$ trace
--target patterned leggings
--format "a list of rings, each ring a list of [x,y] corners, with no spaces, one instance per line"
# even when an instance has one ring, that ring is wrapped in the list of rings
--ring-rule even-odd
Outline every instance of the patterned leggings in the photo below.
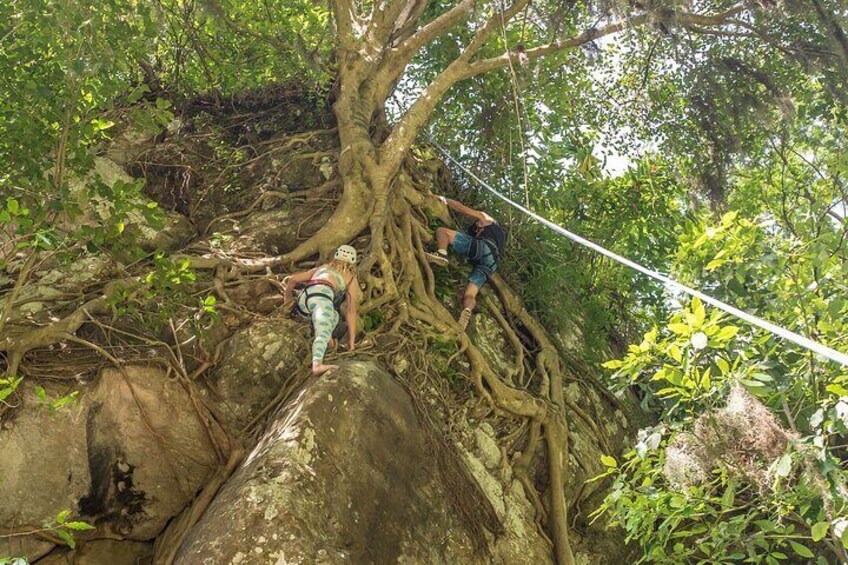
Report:
[[[339,315],[334,307],[332,290],[314,286],[307,299],[306,292],[300,293],[299,304],[302,310],[310,312],[313,324],[314,338],[312,349],[312,363],[322,363],[327,348],[333,332],[339,320]]]

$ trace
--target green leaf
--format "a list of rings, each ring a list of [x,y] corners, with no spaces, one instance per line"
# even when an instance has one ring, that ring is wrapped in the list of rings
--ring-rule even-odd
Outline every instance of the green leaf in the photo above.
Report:
[[[682,354],[680,348],[676,345],[671,345],[668,351],[669,355],[677,362],[680,363],[682,360]]]
[[[839,396],[848,396],[848,389],[839,384],[834,383],[826,386],[826,391]]]
[[[68,531],[60,529],[56,529],[58,530],[54,530],[55,534],[67,543],[67,545],[72,549],[76,547],[76,543],[72,535]]]
[[[815,524],[812,528],[812,539],[815,543],[821,540],[826,536],[830,526],[829,522],[822,521]]]
[[[607,467],[609,467],[613,468],[617,467],[617,461],[612,457],[608,455],[602,455],[600,458],[601,462]]]
[[[56,517],[56,522],[59,524],[64,524],[66,519],[70,516],[71,512],[70,510],[64,510],[58,513]]]
[[[80,531],[91,530],[95,529],[95,526],[82,521],[71,521],[73,522],[68,522],[63,525],[72,530]]]
[[[789,540],[790,545],[795,552],[797,554],[802,557],[807,558],[813,558],[814,555],[810,549],[805,546],[791,540]]]
[[[776,529],[775,523],[771,520],[760,519],[762,520],[755,520],[754,522],[759,528],[765,532],[770,532]]]
[[[699,383],[701,388],[708,390],[711,385],[711,369],[709,366],[704,372]]]
[[[696,328],[699,328],[704,322],[706,315],[705,308],[701,301],[698,297],[694,297],[691,305],[695,319],[695,323],[692,325]]]
[[[778,461],[775,467],[775,472],[777,476],[781,477],[785,477],[789,476],[792,467],[792,463],[791,458],[789,454],[784,454]]]
[[[690,333],[690,329],[687,324],[677,323],[671,323],[668,327],[673,333],[680,335],[687,335]]]
[[[7,198],[7,203],[6,207],[9,213],[13,215],[17,215],[19,211],[20,207],[19,206],[19,202],[14,198]]]
[[[22,377],[17,377],[19,378],[12,379],[8,386],[4,388],[0,388],[0,401],[4,400],[7,398],[15,391],[22,380]]]
[[[707,271],[711,271],[725,264],[726,260],[722,259],[714,259],[707,263],[707,264],[705,268]]]
[[[719,340],[726,341],[731,339],[737,335],[739,331],[739,327],[730,325],[732,326],[724,326],[715,337]]]
[[[735,499],[735,486],[731,481],[728,485],[722,497],[721,502],[722,505],[725,509],[730,508],[733,506]]]
[[[681,392],[678,388],[668,387],[667,388],[663,388],[657,391],[656,395],[661,398],[670,398],[676,396],[680,396]]]

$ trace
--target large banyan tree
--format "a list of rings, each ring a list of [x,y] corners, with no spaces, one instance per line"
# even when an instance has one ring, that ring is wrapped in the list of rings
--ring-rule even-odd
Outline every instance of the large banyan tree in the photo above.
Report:
[[[497,285],[507,319],[532,335],[534,363],[540,382],[526,390],[511,386],[487,364],[483,355],[451,320],[451,315],[433,293],[433,278],[423,256],[427,231],[419,209],[427,206],[424,193],[406,190],[397,178],[413,143],[451,87],[472,77],[567,51],[628,28],[661,22],[700,32],[720,28],[747,10],[743,4],[706,8],[697,14],[673,3],[606,5],[587,10],[561,2],[539,2],[532,6],[530,0],[487,3],[463,0],[457,3],[437,3],[421,0],[386,2],[358,2],[354,0],[331,1],[335,37],[332,55],[336,77],[333,108],[337,123],[341,151],[338,164],[343,186],[340,202],[326,225],[295,250],[270,262],[278,266],[317,254],[325,257],[339,244],[350,241],[367,230],[370,238],[368,256],[361,268],[367,286],[364,310],[391,305],[398,316],[393,324],[414,323],[427,325],[460,339],[471,368],[471,377],[479,393],[505,414],[530,420],[543,431],[550,473],[550,522],[558,563],[573,564],[568,538],[567,506],[563,490],[567,457],[567,415],[580,408],[564,405],[562,373],[557,351],[544,330],[523,309],[505,285]],[[411,63],[436,42],[449,42],[456,55],[423,88],[395,124],[386,124],[385,104]],[[505,50],[500,40],[506,27],[527,16],[541,24],[521,46]],[[586,28],[569,37],[562,32],[583,24]]]

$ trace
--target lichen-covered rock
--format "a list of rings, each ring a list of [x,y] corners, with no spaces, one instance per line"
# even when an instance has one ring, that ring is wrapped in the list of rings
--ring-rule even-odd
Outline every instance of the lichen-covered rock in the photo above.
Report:
[[[309,350],[309,343],[306,337],[309,326],[278,316],[257,322],[235,334],[223,347],[220,363],[208,379],[215,393],[207,395],[209,402],[216,407],[230,429],[235,432],[242,429],[251,419],[275,397],[282,386],[300,369],[307,373],[307,366],[304,362]]]
[[[180,248],[196,235],[196,230],[184,216],[175,212],[164,211],[164,226],[151,226],[138,211],[130,211],[128,229],[135,231],[139,239],[138,243],[142,249],[149,251],[157,250],[164,251],[172,251]],[[107,185],[111,186],[118,182],[129,183],[136,182],[125,170],[122,166],[106,157],[96,157],[95,162],[95,172]],[[146,198],[138,197],[137,202],[138,206],[144,206],[148,204]]]
[[[22,385],[27,404],[0,429],[0,451],[3,455],[2,479],[0,483],[0,527],[4,530],[40,524],[65,509],[97,526],[97,531],[82,536],[119,535],[127,539],[146,540],[154,538],[172,517],[182,510],[204,483],[218,463],[205,427],[195,413],[190,397],[181,384],[156,366],[127,366],[123,370],[109,369],[102,373],[94,386],[81,394],[79,402],[59,410],[52,416],[34,402],[35,394],[30,385]],[[60,393],[48,386],[50,396]]]
[[[348,362],[337,373],[312,381],[270,423],[258,445],[224,487],[182,545],[175,563],[192,565],[230,563],[490,563],[492,558],[474,553],[474,544],[452,509],[449,498],[457,495],[444,490],[435,461],[426,448],[424,433],[407,392],[386,373],[372,363]],[[511,561],[505,556],[499,562],[521,563],[525,556],[513,552]],[[534,523],[525,520],[522,526],[535,536]]]
[[[4,421],[0,434],[0,450],[4,462],[0,470],[0,528],[7,531],[37,525],[54,518],[61,510],[77,508],[78,501],[88,493],[91,485],[86,441],[89,404],[85,402],[70,406],[51,416],[44,407],[35,406],[34,402],[23,407],[14,419]],[[20,389],[25,399],[36,399],[33,387],[25,380]]]
[[[257,210],[242,220],[223,219],[212,223],[208,229],[210,233],[218,232],[227,238],[222,248],[229,252],[236,252],[240,250],[260,251],[274,255],[286,253],[294,249],[311,234],[317,232],[328,220],[332,211],[322,206],[311,204],[293,204],[285,203],[281,207],[270,210]]]
[[[514,475],[510,466],[502,459],[493,428],[489,424],[484,423],[472,429],[463,426],[464,434],[474,438],[469,447],[457,445],[466,465],[488,499],[506,531],[491,544],[492,562],[505,564],[522,563],[538,565],[552,563],[552,556],[549,547],[538,531],[535,522],[535,512],[520,482]]]
[[[109,266],[109,261],[101,257],[89,256],[80,259],[69,265],[62,265],[57,262],[46,262],[45,268],[37,270],[33,275],[33,284],[24,285],[8,315],[12,325],[23,322],[28,325],[32,323],[48,323],[50,319],[62,315],[61,309],[62,303],[57,301],[68,295],[80,293],[84,287],[96,281],[105,273]],[[8,296],[0,299],[0,309],[5,307]],[[12,284],[11,278],[7,284]]]

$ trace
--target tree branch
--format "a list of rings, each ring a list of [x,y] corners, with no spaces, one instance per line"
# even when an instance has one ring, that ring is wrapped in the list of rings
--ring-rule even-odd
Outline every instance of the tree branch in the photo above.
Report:
[[[394,51],[391,56],[394,64],[398,64],[404,67],[408,62],[421,48],[434,40],[454,26],[468,18],[477,0],[461,0],[460,3],[431,21],[401,43]]]
[[[332,7],[337,29],[337,33],[341,44],[347,46],[356,41],[355,32],[358,25],[358,21],[355,10],[354,0],[332,0]]]
[[[652,14],[645,13],[612,23],[600,28],[591,28],[571,38],[564,40],[556,40],[545,45],[529,49],[525,52],[529,60],[537,59],[553,53],[580,46],[600,38],[620,31],[627,28],[636,28],[652,21]],[[704,28],[723,25],[731,18],[745,10],[744,6],[739,5],[720,13],[712,15],[703,15],[679,12],[673,13],[670,20],[685,27],[695,27]],[[500,56],[473,62],[468,66],[466,74],[463,79],[503,67],[509,64],[510,60],[517,61],[517,54],[507,53]]]
[[[380,153],[380,163],[386,175],[393,176],[407,150],[417,136],[420,129],[428,120],[436,106],[450,87],[458,81],[468,76],[468,62],[485,43],[498,24],[504,25],[519,13],[531,0],[517,0],[502,12],[494,13],[477,31],[474,37],[458,58],[449,64],[430,84],[400,120],[382,147]],[[403,71],[404,64],[399,72]]]
[[[498,25],[505,25],[510,21],[528,5],[531,0],[517,0],[502,12],[497,12],[490,17],[481,28],[478,29],[473,39],[463,52],[460,58],[464,58],[466,61],[475,55],[488,39],[491,34]]]
[[[415,0],[415,2],[410,4],[408,9],[404,11],[395,23],[392,32],[392,39],[403,38],[407,37],[413,32],[425,10],[429,0]]]

